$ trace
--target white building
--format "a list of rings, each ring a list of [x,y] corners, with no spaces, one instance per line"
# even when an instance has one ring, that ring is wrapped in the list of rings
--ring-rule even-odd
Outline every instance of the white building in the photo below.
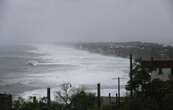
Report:
[[[146,67],[147,68],[153,69],[154,70],[150,73],[152,81],[154,79],[159,79],[163,81],[166,81],[173,78],[173,61],[171,60],[152,60],[150,61],[142,61],[142,65]]]

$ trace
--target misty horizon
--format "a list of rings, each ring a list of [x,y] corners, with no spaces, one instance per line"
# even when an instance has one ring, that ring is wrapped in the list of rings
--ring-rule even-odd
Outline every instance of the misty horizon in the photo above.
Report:
[[[8,44],[11,43],[28,43],[35,42],[33,43],[44,42],[48,43],[51,42],[123,42],[134,41],[153,42],[171,44],[173,41],[173,20],[172,9],[173,2],[170,0],[119,0],[53,0],[49,1],[45,0],[0,0],[0,43]]]

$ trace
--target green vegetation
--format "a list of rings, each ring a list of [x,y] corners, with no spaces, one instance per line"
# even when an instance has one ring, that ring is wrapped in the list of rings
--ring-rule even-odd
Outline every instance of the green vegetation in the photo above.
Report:
[[[173,100],[172,102],[173,96],[173,80],[163,81],[162,81],[158,79],[151,80],[150,76],[149,74],[151,70],[145,68],[141,65],[140,61],[136,61],[135,65],[134,63],[133,76],[133,80],[128,82],[127,89],[128,91],[131,87],[133,89],[134,93],[132,97],[128,96],[126,98],[123,104],[121,109],[124,110],[173,110]]]
[[[48,105],[47,102],[47,98],[43,98],[39,100],[37,100],[34,102],[33,103],[33,98],[33,97],[29,99],[31,100],[27,100],[27,101],[23,99],[19,98],[18,100],[14,101],[13,110],[63,110],[63,105],[60,104],[56,102],[51,103],[51,105]]]
[[[20,98],[14,102],[13,108],[15,108],[12,110],[93,110],[95,107],[95,99],[96,99],[94,95],[90,93],[87,93],[80,89],[73,89],[70,83],[66,83],[62,85],[61,91],[58,91],[56,97],[56,101],[52,101],[49,105],[47,99],[48,98],[43,98],[38,100],[31,96],[29,100],[25,100],[21,98]]]

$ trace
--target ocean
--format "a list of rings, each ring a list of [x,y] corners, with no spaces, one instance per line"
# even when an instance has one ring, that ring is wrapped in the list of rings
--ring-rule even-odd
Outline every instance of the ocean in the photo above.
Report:
[[[46,96],[46,88],[50,87],[52,91],[52,96],[54,96],[56,91],[60,89],[61,84],[69,82],[76,88],[80,88],[81,87],[86,89],[86,91],[96,93],[97,82],[101,84],[101,88],[102,90],[101,95],[107,96],[111,92],[113,96],[117,91],[117,80],[112,78],[121,77],[121,91],[122,95],[126,93],[125,88],[124,88],[128,80],[129,66],[129,60],[124,58],[109,56],[105,56],[100,54],[92,53],[83,50],[75,49],[77,48],[67,46],[54,44],[28,44],[26,45],[1,45],[0,48],[0,93],[5,93],[12,94],[13,96],[26,98],[30,96],[34,96],[41,97]]]

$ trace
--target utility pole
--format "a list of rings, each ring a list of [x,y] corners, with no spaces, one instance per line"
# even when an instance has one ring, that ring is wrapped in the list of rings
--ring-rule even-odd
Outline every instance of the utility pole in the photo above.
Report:
[[[133,78],[132,76],[133,72],[132,73],[133,69],[133,60],[132,62],[133,58],[131,53],[130,56],[130,70],[129,74],[130,78],[130,86],[132,84]],[[130,88],[130,95],[132,98],[133,94],[133,90],[131,86]]]

